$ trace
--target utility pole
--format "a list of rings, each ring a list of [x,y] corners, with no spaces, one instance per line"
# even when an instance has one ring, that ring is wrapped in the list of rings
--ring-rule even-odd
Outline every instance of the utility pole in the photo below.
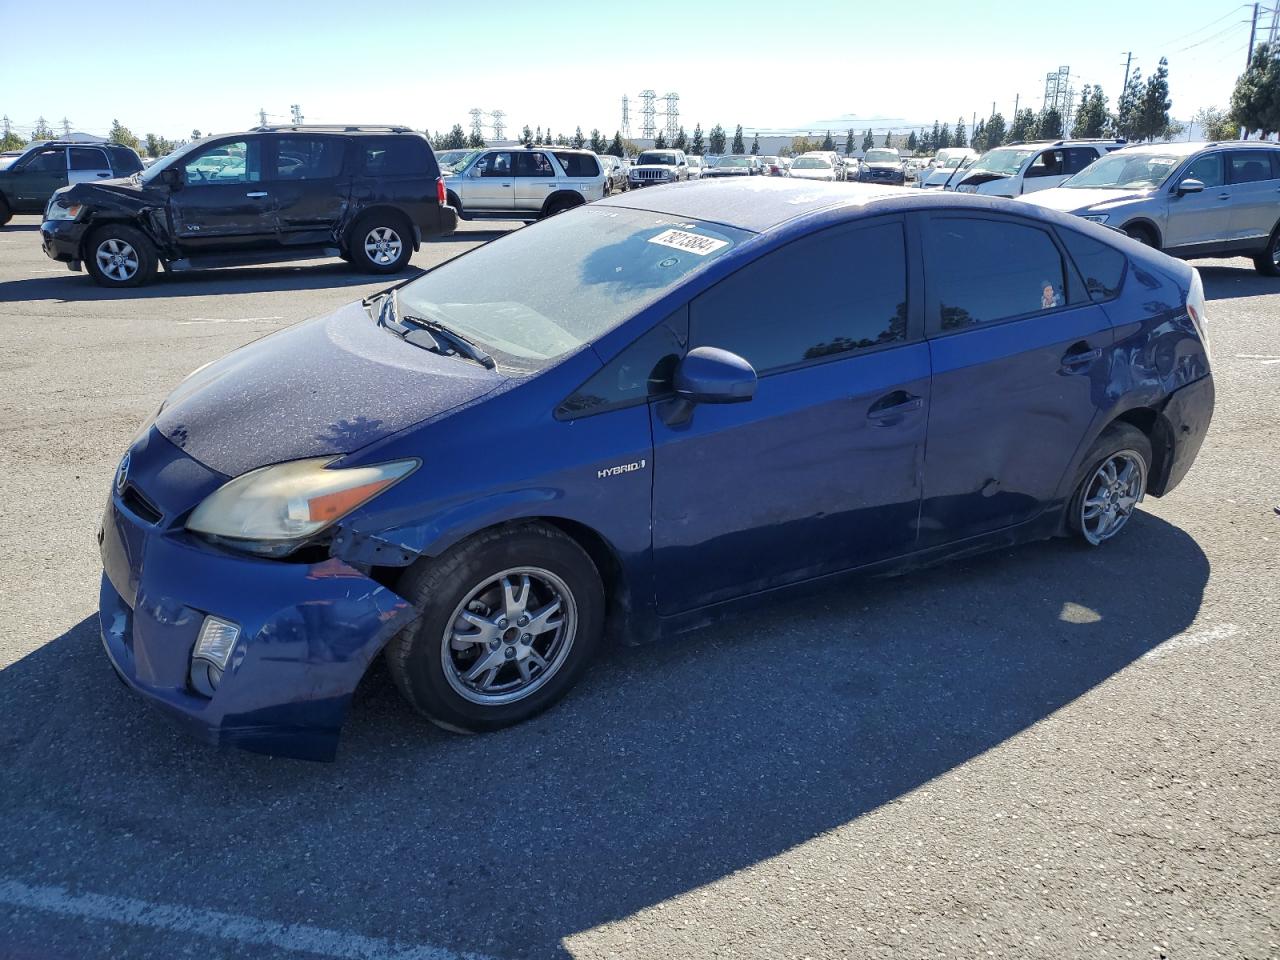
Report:
[[[1020,101],[1020,93],[1015,95],[1015,107],[1013,113],[1013,121],[1016,122],[1017,120],[1018,112]]]
[[[1129,77],[1133,54],[1131,50],[1127,53],[1127,57],[1124,75],[1124,80],[1121,87],[1120,96],[1123,96],[1126,89]]]
[[[260,126],[266,126],[267,122],[267,116],[264,108],[260,108],[259,112],[259,116]]]
[[[1246,69],[1247,69],[1252,60],[1252,56],[1256,34],[1257,22],[1259,11],[1259,3],[1253,3],[1253,11],[1250,36],[1247,50]]]
[[[71,124],[68,118],[64,117],[62,120],[62,125],[64,137],[69,137],[71,132]]]
[[[1280,2],[1272,9],[1272,20],[1268,35],[1268,44],[1271,45],[1273,50],[1277,35],[1278,23],[1280,23]]]

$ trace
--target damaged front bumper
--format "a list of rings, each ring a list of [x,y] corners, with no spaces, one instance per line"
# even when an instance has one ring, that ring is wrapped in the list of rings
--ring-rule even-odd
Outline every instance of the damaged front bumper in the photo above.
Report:
[[[101,639],[112,664],[126,684],[206,741],[276,755],[315,760],[332,760],[350,699],[371,660],[394,634],[413,621],[417,611],[400,596],[337,559],[310,564],[263,560],[222,552],[179,530],[162,530],[131,512],[118,496],[112,495],[99,536],[104,567],[100,597]],[[189,683],[192,653],[206,614],[236,623],[241,632],[218,686],[208,698]]]
[[[42,251],[51,259],[67,264],[71,270],[81,270],[81,253],[83,237],[87,228],[87,224],[72,220],[45,220],[41,226]]]

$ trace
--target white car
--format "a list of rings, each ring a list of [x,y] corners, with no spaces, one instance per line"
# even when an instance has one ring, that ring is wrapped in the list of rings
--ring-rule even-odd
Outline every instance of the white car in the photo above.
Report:
[[[946,187],[949,183],[972,163],[974,157],[966,157],[957,156],[949,158],[946,162],[922,168],[917,175],[916,186],[925,189],[941,189]]]
[[[792,163],[787,175],[792,178],[827,181],[833,182],[843,177],[837,162],[833,162],[829,156],[819,153],[806,153],[795,159]]]
[[[702,157],[694,155],[687,155],[686,158],[688,174],[688,179],[692,180],[701,178],[705,165]]]
[[[952,178],[943,189],[1005,197],[1016,197],[1024,194],[1057,186],[1101,157],[1126,145],[1123,139],[1065,140],[1011,144],[987,151],[958,176]]]

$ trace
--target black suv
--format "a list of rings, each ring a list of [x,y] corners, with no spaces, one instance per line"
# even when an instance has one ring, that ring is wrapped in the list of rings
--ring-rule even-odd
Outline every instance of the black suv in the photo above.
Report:
[[[453,233],[458,215],[448,204],[436,158],[426,137],[405,127],[338,126],[259,127],[249,132],[207,138],[179,150],[132,178],[79,184],[58,191],[49,202],[41,229],[45,254],[77,271],[83,264],[96,282],[107,287],[137,286],[150,280],[161,263],[167,271],[340,256],[367,273],[390,273],[403,269],[423,238]]]
[[[55,191],[70,184],[129,176],[144,169],[137,153],[129,147],[114,143],[85,143],[65,141],[49,141],[32,144],[8,166],[0,170],[0,225],[8,222],[14,213],[42,212]]]

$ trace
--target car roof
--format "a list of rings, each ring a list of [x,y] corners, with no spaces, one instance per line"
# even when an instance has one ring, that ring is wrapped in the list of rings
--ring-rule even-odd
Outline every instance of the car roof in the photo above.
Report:
[[[815,218],[835,222],[866,214],[886,214],[939,209],[999,212],[1048,222],[1090,233],[1093,225],[1078,218],[1016,200],[973,194],[917,190],[911,188],[859,183],[836,184],[768,177],[744,178],[726,183],[695,180],[667,185],[660,190],[645,190],[617,194],[591,204],[591,208],[618,207],[717,223],[756,233],[769,233],[797,220]]]
[[[1280,150],[1280,144],[1258,141],[1180,141],[1164,143],[1147,143],[1123,148],[1122,153],[1129,154],[1134,153],[1187,156],[1209,148],[1245,149],[1255,149],[1262,147]]]

